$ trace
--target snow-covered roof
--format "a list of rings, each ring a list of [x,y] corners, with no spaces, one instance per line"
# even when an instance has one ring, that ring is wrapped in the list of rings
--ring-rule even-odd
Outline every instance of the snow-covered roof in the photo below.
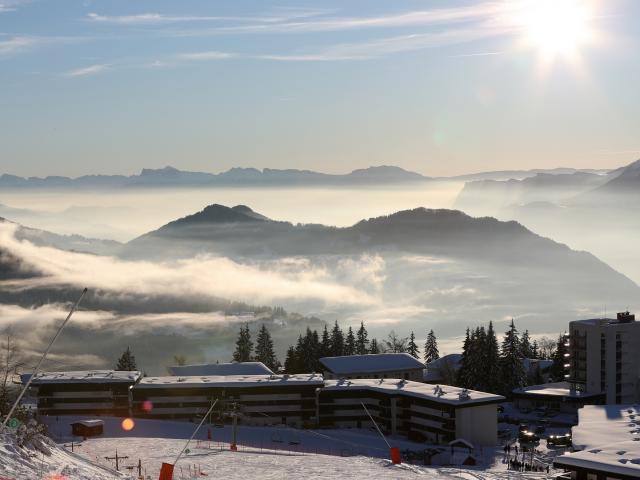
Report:
[[[71,423],[71,425],[80,424],[84,426],[89,427],[104,426],[104,420],[93,419],[91,420],[81,420],[74,422]]]
[[[144,377],[134,388],[134,390],[138,389],[155,388],[211,388],[211,387],[230,388],[294,385],[310,385],[321,386],[325,383],[321,374],[300,374],[298,375],[268,375],[220,376],[178,376]]]
[[[230,363],[200,364],[193,365],[175,366],[169,367],[170,374],[178,376],[218,376],[241,375],[271,375],[275,373],[261,362],[234,362]]]
[[[512,390],[514,394],[538,395],[543,396],[551,396],[577,398],[588,398],[599,395],[601,394],[596,394],[577,391],[576,390],[572,391],[568,382],[556,382],[554,383],[549,383],[529,386]]]
[[[325,380],[325,390],[339,390],[362,389],[382,392],[389,394],[400,394],[457,406],[481,403],[497,403],[505,400],[503,396],[445,385],[436,385],[397,379],[354,379],[350,380],[342,379],[340,380]]]
[[[572,442],[576,448],[590,449],[603,445],[624,441],[637,441],[640,445],[640,405],[588,405],[578,410],[579,424],[572,428]]]
[[[462,358],[462,354],[458,353],[453,353],[444,356],[427,364],[425,372],[423,376],[424,381],[429,382],[438,382],[442,377],[442,368],[448,368],[455,372],[460,368]]]
[[[425,365],[417,359],[406,353],[386,353],[382,354],[354,355],[349,356],[329,357],[320,358],[320,361],[325,368],[335,374],[339,375],[345,374],[392,371],[420,369],[424,369]]]
[[[135,383],[141,376],[141,372],[137,371],[94,370],[89,370],[85,371],[47,372],[38,373],[31,383],[33,385],[49,384],[82,383]],[[21,377],[23,383],[27,382],[32,374],[23,374]]]
[[[625,441],[602,446],[600,446],[574,453],[570,453],[559,456],[554,461],[554,466],[578,467],[590,470],[605,472],[609,474],[640,478],[640,441]]]

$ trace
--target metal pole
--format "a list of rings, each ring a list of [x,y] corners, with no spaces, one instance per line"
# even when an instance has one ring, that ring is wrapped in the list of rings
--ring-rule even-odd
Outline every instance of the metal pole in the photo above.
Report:
[[[391,448],[390,444],[388,442],[385,437],[382,433],[377,424],[371,415],[366,407],[362,401],[361,404],[369,417],[374,424],[378,432],[381,436],[389,448]]]
[[[59,328],[40,359],[29,379],[23,388],[21,392],[15,401],[11,409],[5,418],[0,429],[0,433],[4,431],[8,422],[31,383],[39,372],[41,366],[44,360],[65,326],[79,305],[88,290],[89,289],[85,288],[77,302],[73,306],[68,315]]]
[[[216,399],[208,411],[203,417],[200,423],[193,433],[190,438],[185,445],[182,450],[177,457],[173,465],[175,466],[182,455],[187,448],[189,444],[193,439],[204,422],[211,411],[212,411],[218,400],[219,399]]]

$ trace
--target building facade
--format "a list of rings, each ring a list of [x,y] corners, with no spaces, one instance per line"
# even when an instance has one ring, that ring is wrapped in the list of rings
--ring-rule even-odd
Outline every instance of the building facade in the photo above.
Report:
[[[640,382],[640,323],[635,321],[635,316],[628,312],[618,313],[616,319],[593,319],[570,322],[569,343],[569,358],[570,372],[568,380],[573,390],[591,394],[604,393],[608,404],[634,403],[640,401]]]
[[[327,381],[325,387],[318,392],[318,408],[319,426],[329,428],[375,428],[366,411],[387,434],[414,437],[413,432],[418,432],[427,443],[446,444],[456,439],[464,439],[476,445],[497,445],[497,404],[505,400],[501,396],[447,386],[432,385],[396,379],[381,379],[377,380],[349,380]]]
[[[316,416],[316,389],[325,385],[321,375],[310,374],[308,375],[278,375],[187,377],[145,377],[131,389],[132,414],[136,417],[142,418],[194,420],[202,418],[217,398],[211,421],[223,423],[228,420],[233,412],[238,415],[239,423],[247,425],[275,425],[282,424],[298,427],[314,425]]]
[[[34,378],[31,384],[37,398],[37,410],[39,415],[56,415],[129,416],[129,389],[141,378],[141,373],[136,371],[93,370],[93,371],[60,372],[40,373]],[[22,380],[26,382],[28,376]]]

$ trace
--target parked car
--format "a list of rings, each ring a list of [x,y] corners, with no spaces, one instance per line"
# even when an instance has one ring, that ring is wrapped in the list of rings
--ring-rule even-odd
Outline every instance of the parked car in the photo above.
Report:
[[[547,447],[572,447],[572,439],[571,434],[568,433],[563,435],[550,435],[547,439]]]
[[[540,441],[540,439],[538,435],[537,435],[533,432],[526,430],[520,432],[518,438],[521,444],[522,443],[535,443]]]

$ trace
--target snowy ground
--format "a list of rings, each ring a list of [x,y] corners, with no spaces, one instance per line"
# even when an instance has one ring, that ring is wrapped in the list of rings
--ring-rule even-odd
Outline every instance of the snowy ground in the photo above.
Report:
[[[360,430],[296,430],[284,427],[257,427],[241,426],[238,430],[239,452],[230,452],[231,427],[218,428],[205,426],[189,448],[189,454],[177,463],[174,479],[178,480],[198,478],[224,478],[228,480],[308,478],[331,479],[386,479],[425,478],[494,480],[523,478],[534,479],[551,478],[545,474],[507,471],[501,448],[477,451],[483,458],[483,464],[477,467],[431,467],[407,465],[394,466],[387,460],[389,453],[386,444],[376,433]],[[92,462],[113,468],[116,463],[104,457],[114,457],[117,448],[118,456],[129,456],[120,465],[120,470],[132,479],[138,472],[134,467],[141,461],[144,478],[157,479],[162,461],[172,463],[195,427],[192,423],[143,420],[137,420],[134,429],[128,433],[122,430],[119,419],[105,418],[105,435],[84,441],[75,449],[77,453]],[[76,419],[71,417],[46,418],[51,433],[61,442],[71,441],[69,423]],[[399,438],[390,438],[391,444],[402,449],[423,450],[425,446]],[[540,452],[535,458],[548,462],[552,453],[539,446]],[[84,479],[85,477],[67,476],[68,480]],[[206,441],[209,430],[214,440]],[[197,470],[207,475],[197,475]]]
[[[43,451],[32,448],[20,448],[16,446],[15,437],[9,434],[0,436],[0,480],[79,480],[112,480],[118,478],[123,478],[107,467],[94,465],[54,444],[45,445],[50,454],[46,455]]]

